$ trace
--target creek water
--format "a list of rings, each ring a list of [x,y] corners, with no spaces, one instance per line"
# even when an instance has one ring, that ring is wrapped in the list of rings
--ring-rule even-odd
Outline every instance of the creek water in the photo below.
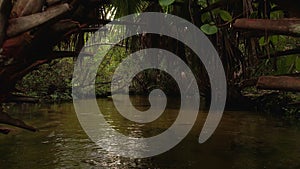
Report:
[[[207,114],[204,110],[199,111],[198,117],[196,123],[186,138],[171,150],[160,155],[154,157],[139,159],[126,158],[114,155],[106,151],[90,140],[79,124],[72,102],[62,104],[19,104],[6,106],[5,110],[15,117],[19,117],[40,130],[35,133],[29,132],[24,130],[15,128],[9,135],[0,135],[0,168],[6,169],[23,168],[30,169],[79,168],[179,168],[232,169],[275,169],[300,168],[300,130],[299,126],[285,124],[282,120],[268,116],[253,112],[237,111],[225,111],[220,124],[211,138],[206,142],[202,144],[198,143],[199,134],[206,118]],[[159,134],[171,126],[178,114],[179,104],[177,99],[169,99],[167,108],[161,117],[153,122],[145,124],[134,123],[124,118],[117,112],[111,99],[99,99],[98,104],[109,124],[117,131],[129,136],[138,137],[145,137]],[[133,104],[137,109],[146,110],[149,106],[146,98],[136,96],[131,98]],[[112,144],[113,147],[118,145]],[[110,144],[108,137],[108,144]]]

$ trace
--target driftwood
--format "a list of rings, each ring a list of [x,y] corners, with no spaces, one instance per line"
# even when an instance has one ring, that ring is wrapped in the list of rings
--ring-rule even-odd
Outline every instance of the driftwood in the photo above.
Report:
[[[262,76],[261,78],[260,76],[256,85],[258,89],[275,90],[291,91],[300,92],[300,78],[298,77],[280,76]]]
[[[48,21],[65,13],[70,10],[70,6],[66,3],[48,9],[47,11],[39,13],[34,14],[27,16],[16,18],[9,20],[9,25],[7,29],[7,35],[8,37],[12,37],[24,32],[25,32],[42,24],[47,22]]]
[[[251,19],[241,18],[243,19],[238,19],[233,23],[233,27],[239,29],[255,30],[264,31],[268,31],[272,33],[275,33],[287,35],[299,37],[300,35],[300,20],[299,18],[289,19],[270,20],[268,19]]]
[[[6,32],[7,21],[9,16],[10,11],[12,6],[11,1],[7,0],[0,0],[0,49],[5,38]]]

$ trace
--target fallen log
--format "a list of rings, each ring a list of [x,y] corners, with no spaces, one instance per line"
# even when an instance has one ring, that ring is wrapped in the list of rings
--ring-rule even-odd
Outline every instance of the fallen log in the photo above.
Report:
[[[264,31],[268,31],[272,33],[294,36],[299,37],[300,35],[300,20],[299,18],[287,19],[272,20],[268,19],[249,19],[243,18],[241,19],[236,19],[234,23],[233,22],[233,27],[238,29],[257,30]]]
[[[34,14],[27,16],[16,18],[9,20],[9,25],[7,29],[7,35],[8,37],[12,37],[24,32],[25,32],[33,28],[41,25],[52,19],[57,17],[65,13],[71,9],[69,5],[66,3],[64,4],[59,5],[49,8],[47,11],[39,13]]]
[[[11,1],[7,0],[0,0],[0,26],[1,24],[0,29],[0,47],[1,47],[3,42],[5,38],[6,32],[7,23],[10,11],[12,7]]]
[[[261,76],[263,77],[259,77],[256,87],[259,89],[272,90],[293,91],[296,92],[300,92],[300,78],[298,77],[280,76]]]

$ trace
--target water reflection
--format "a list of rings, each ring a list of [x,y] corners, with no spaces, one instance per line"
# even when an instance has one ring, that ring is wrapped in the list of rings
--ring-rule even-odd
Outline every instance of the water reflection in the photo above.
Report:
[[[19,116],[40,129],[38,133],[33,133],[18,129],[16,129],[8,136],[0,135],[0,168],[30,168],[34,169],[51,168],[142,168],[230,168],[238,169],[285,168],[300,168],[300,132],[298,126],[285,126],[281,121],[250,112],[226,112],[216,132],[210,140],[203,144],[198,144],[198,139],[206,114],[202,113],[198,116],[197,123],[187,137],[181,143],[171,150],[163,154],[152,158],[138,159],[132,159],[115,156],[99,147],[88,138],[81,128],[79,124],[71,103],[56,105],[17,105],[6,107],[7,111],[12,112],[14,116]],[[105,112],[104,115],[107,120],[115,129],[124,134],[134,137],[138,137],[151,136],[156,134],[162,132],[172,124],[177,115],[178,109],[176,101],[172,101],[165,113],[153,123],[145,124],[133,123],[125,119],[116,112],[111,101],[107,99],[101,99],[101,109]],[[145,98],[133,98],[133,104],[137,106],[141,109],[147,108],[148,104],[145,100]],[[111,144],[112,137],[108,137],[106,143],[114,149],[117,144]]]

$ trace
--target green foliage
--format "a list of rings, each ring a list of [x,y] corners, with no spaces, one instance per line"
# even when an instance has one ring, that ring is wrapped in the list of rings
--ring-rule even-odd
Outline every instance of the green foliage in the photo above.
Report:
[[[259,40],[259,44],[260,46],[264,46],[268,44],[267,39],[266,41],[265,37],[261,37]]]
[[[199,8],[194,8],[194,6],[188,6],[188,1],[180,0],[161,0],[157,1],[135,0],[111,0],[112,4],[105,6],[105,11],[111,19],[124,16],[130,14],[142,12],[154,3],[160,2],[154,7],[158,7],[164,12],[170,13],[184,18],[191,21],[192,17],[199,28],[207,35],[213,35],[219,32],[218,36],[210,36],[212,42],[216,42],[215,46],[220,55],[228,77],[228,81],[234,83],[243,79],[252,78],[263,75],[272,75],[279,74],[296,73],[300,71],[300,58],[296,55],[287,56],[274,59],[272,58],[262,60],[256,58],[259,56],[273,54],[277,51],[282,51],[292,49],[299,47],[299,39],[280,35],[273,35],[267,34],[260,37],[250,35],[244,36],[247,32],[233,30],[229,23],[235,18],[245,17],[241,14],[245,14],[251,18],[258,18],[258,4],[254,4],[250,10],[240,3],[234,4],[219,8],[203,13],[199,16],[195,17],[199,12]],[[25,77],[19,84],[18,88],[22,90],[28,95],[42,97],[55,101],[71,99],[71,89],[72,67],[73,59],[63,59],[54,61],[41,67]],[[99,67],[96,79],[96,95],[105,95],[110,89],[109,83],[114,72],[123,59],[127,57],[130,52],[127,50],[138,50],[152,42],[141,42],[140,37],[136,36],[137,40],[135,41],[129,38],[127,43],[121,42],[119,47],[116,46],[109,51]],[[170,93],[176,90],[176,87],[170,77],[156,70],[141,73],[133,80],[131,88],[142,93],[154,87],[160,87],[164,90]],[[186,47],[178,54],[185,58],[188,63],[193,63],[193,56]],[[205,8],[220,0],[199,0],[195,2],[200,6],[200,10]],[[282,10],[278,10],[270,12],[270,19],[276,19],[283,18],[284,14]],[[175,43],[165,47],[174,52],[179,52],[178,44]],[[68,44],[69,50],[75,50],[75,42]],[[97,57],[90,59],[90,62],[97,62]],[[174,1],[183,3],[183,5],[174,5]],[[202,70],[199,66],[195,66],[192,68]],[[282,102],[270,97],[276,103]],[[86,33],[84,39],[87,40],[89,36]],[[271,108],[273,104],[265,107],[266,109]],[[116,37],[108,37],[107,41]],[[99,54],[105,50],[98,50]],[[121,45],[127,44],[126,48]],[[251,14],[247,11],[253,11]],[[287,99],[282,97],[281,100]],[[271,9],[274,9],[274,4]]]
[[[231,22],[233,18],[232,17],[230,13],[228,11],[220,9],[216,9],[209,12],[203,13],[201,16],[201,21],[205,24],[200,27],[200,28],[205,34],[210,35],[216,34],[218,31],[218,27],[217,27],[215,22],[213,18],[219,17],[225,22]]]
[[[56,101],[71,100],[71,83],[73,64],[73,59],[68,59],[53,60],[50,64],[46,64],[41,66],[36,70],[27,75],[18,83],[17,88],[25,94],[29,96],[39,97],[45,100],[52,101]]]
[[[207,12],[201,15],[201,19],[202,23],[206,23],[211,21],[211,19],[212,21],[211,16],[209,12]]]
[[[229,22],[232,21],[232,17],[230,13],[227,11],[219,9],[215,10],[212,12],[216,15],[219,15],[223,21]]]
[[[159,4],[164,7],[167,6],[168,6],[175,2],[175,0],[159,0]]]
[[[299,65],[298,60],[298,56],[296,55],[290,55],[292,56],[287,56],[278,58],[277,63],[278,70],[274,73],[277,74],[287,74],[292,73],[296,70],[296,66]]]
[[[285,118],[292,119],[296,117],[300,118],[300,111],[299,107],[297,107],[289,106],[290,103],[297,101],[298,97],[300,97],[294,94],[281,92],[261,93],[260,91],[260,95],[254,99],[257,104],[257,109],[262,112],[268,113],[273,115],[277,115]]]
[[[275,10],[277,11],[272,11],[270,14],[270,19],[277,19],[284,18],[284,12],[281,10]]]
[[[291,49],[297,48],[297,44],[298,40],[299,39],[281,35],[271,35],[273,36],[261,37],[258,42],[261,48],[264,52],[263,55],[267,55],[268,54],[267,50],[269,50],[269,54],[274,54],[275,52],[288,50]],[[269,63],[274,60],[276,66],[276,70],[274,70],[268,74],[272,75],[276,74],[274,75],[288,74],[295,73],[299,72],[299,59],[298,55],[289,55],[287,56],[283,56],[279,57],[275,60],[272,58],[266,60],[265,63],[267,63],[267,64],[263,66],[266,71],[270,71],[267,66],[272,67],[272,65],[268,64]]]
[[[117,18],[131,14],[135,13],[139,13],[143,11],[149,5],[149,1],[137,0],[112,0],[113,8],[114,6],[117,10],[116,15],[115,17]]]
[[[249,18],[253,19],[258,18],[258,12],[257,11],[253,11],[250,15]]]
[[[203,8],[207,7],[207,1],[205,0],[198,0],[198,5],[202,6]]]
[[[200,28],[205,34],[210,35],[214,34],[218,32],[218,28],[214,25],[209,24],[205,24],[200,27]]]

